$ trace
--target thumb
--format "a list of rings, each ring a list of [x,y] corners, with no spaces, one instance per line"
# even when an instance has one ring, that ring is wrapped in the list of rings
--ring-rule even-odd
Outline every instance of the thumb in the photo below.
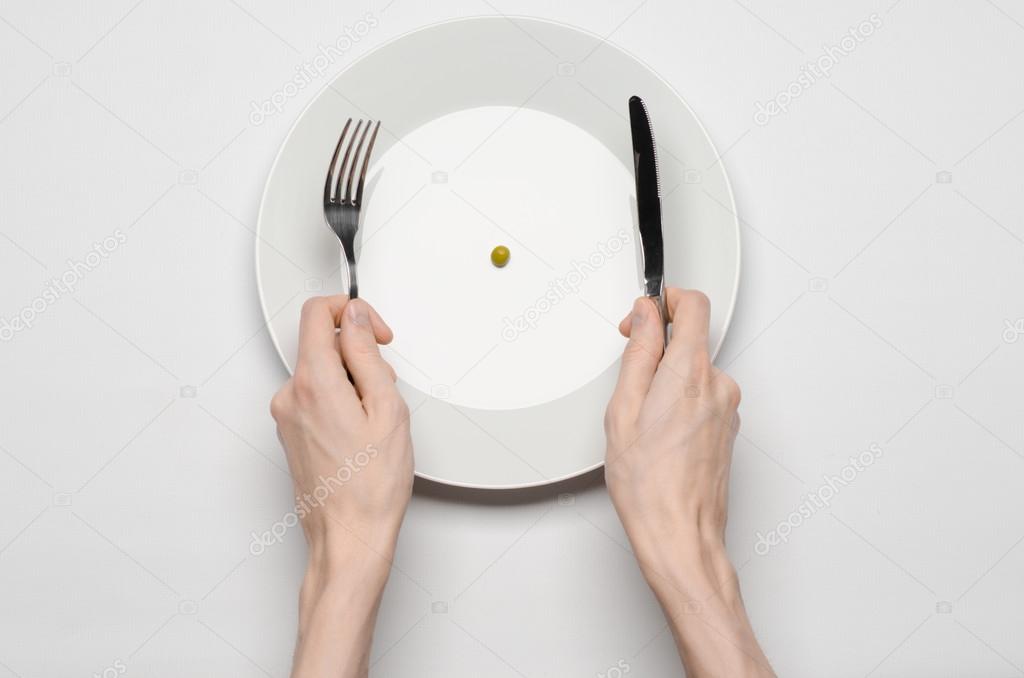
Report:
[[[633,411],[638,411],[648,391],[662,356],[664,345],[663,330],[658,310],[653,300],[646,297],[641,297],[635,301],[631,314],[621,323],[620,328],[629,338],[622,359],[619,378],[613,398]]]
[[[398,396],[392,376],[393,372],[388,364],[382,357],[379,350],[372,319],[373,312],[371,307],[362,299],[354,299],[349,302],[344,311],[339,338],[343,363],[349,372],[365,406]]]

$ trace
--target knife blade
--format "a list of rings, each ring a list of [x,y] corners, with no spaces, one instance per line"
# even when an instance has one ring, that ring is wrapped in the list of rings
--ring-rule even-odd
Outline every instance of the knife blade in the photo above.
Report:
[[[666,344],[668,340],[667,327],[667,314],[663,295],[664,275],[664,256],[659,179],[653,130],[645,103],[638,95],[629,98],[629,114],[633,153],[638,221],[643,263],[644,293],[655,301],[661,317]]]

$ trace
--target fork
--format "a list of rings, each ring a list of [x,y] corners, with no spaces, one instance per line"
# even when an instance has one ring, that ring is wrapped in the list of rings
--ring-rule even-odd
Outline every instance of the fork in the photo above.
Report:
[[[349,296],[351,300],[358,297],[356,265],[355,238],[358,230],[365,178],[370,158],[380,125],[380,120],[375,125],[370,121],[358,121],[351,137],[347,135],[353,121],[350,117],[344,126],[327,172],[323,201],[325,220],[342,245],[348,265],[349,279]],[[356,182],[356,171],[364,143],[372,125],[372,129]],[[338,159],[344,146],[345,150],[339,165]],[[356,192],[353,196],[353,184]]]

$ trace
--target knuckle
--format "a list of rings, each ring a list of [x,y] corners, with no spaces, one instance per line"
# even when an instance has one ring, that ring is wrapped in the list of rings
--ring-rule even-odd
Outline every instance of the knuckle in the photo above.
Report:
[[[395,391],[389,401],[389,410],[392,415],[399,419],[404,420],[410,418],[410,410],[404,399]]]
[[[608,406],[605,411],[603,423],[606,434],[613,437],[618,435],[629,427],[627,410],[618,396],[613,396]]]
[[[610,432],[615,426],[617,415],[614,402],[613,400],[606,409],[603,418],[603,425],[606,432]]]
[[[303,303],[301,311],[302,316],[305,317],[317,312],[325,307],[327,303],[324,297],[317,296],[309,298]]]
[[[314,397],[318,389],[318,379],[313,371],[301,367],[295,370],[292,380],[292,389],[297,400],[304,401]]]
[[[706,349],[698,348],[692,350],[688,350],[679,358],[682,358],[674,363],[678,365],[677,369],[681,372],[680,377],[685,377],[688,382],[703,384],[709,381],[713,369],[710,362],[710,357]]]
[[[341,333],[341,342],[342,352],[346,361],[355,361],[366,362],[383,360],[377,342],[370,329],[357,326]]]
[[[706,311],[710,309],[710,301],[707,295],[703,292],[699,290],[688,290],[684,292],[684,299],[696,310]]]
[[[353,341],[349,354],[351,359],[369,363],[384,362],[376,343],[371,336],[362,341]]]
[[[718,380],[719,387],[718,391],[721,395],[723,401],[729,408],[734,409],[738,407],[740,403],[742,395],[739,385],[728,375],[722,374]]]
[[[674,310],[674,317],[679,318],[684,318],[698,314],[706,314],[710,312],[710,301],[706,294],[700,290],[690,289],[685,290],[681,290]]]
[[[346,367],[358,380],[364,377],[376,381],[379,375],[386,374],[388,383],[393,383],[388,365],[379,354],[367,351],[353,350],[345,356],[344,363]]]
[[[405,401],[396,390],[390,389],[369,395],[364,398],[364,405],[378,416],[393,422],[400,422],[409,418],[410,414],[409,408]]]
[[[270,409],[272,417],[279,422],[285,419],[290,414],[292,402],[290,390],[290,385],[286,384],[273,396],[270,402]]]

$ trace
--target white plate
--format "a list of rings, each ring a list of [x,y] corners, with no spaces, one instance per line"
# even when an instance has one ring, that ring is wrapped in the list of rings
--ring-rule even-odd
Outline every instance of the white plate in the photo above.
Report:
[[[637,93],[647,101],[659,146],[668,284],[705,290],[712,302],[711,349],[717,354],[734,308],[739,272],[739,226],[727,177],[708,136],[688,106],[655,72],[598,37],[564,25],[528,18],[484,17],[452,21],[421,29],[382,46],[344,71],[307,107],[289,133],[271,170],[259,214],[256,263],[262,307],[275,345],[289,371],[295,362],[299,310],[305,297],[347,290],[337,241],[323,222],[321,199],[325,171],[342,124],[348,117],[384,120],[368,179],[359,261],[360,291],[395,328],[396,341],[383,352],[399,374],[399,386],[411,409],[417,475],[444,483],[477,488],[517,488],[564,480],[601,466],[604,452],[603,412],[614,385],[623,342],[615,326],[640,291],[627,99]],[[499,271],[488,263],[491,247],[508,244],[513,258]]]

